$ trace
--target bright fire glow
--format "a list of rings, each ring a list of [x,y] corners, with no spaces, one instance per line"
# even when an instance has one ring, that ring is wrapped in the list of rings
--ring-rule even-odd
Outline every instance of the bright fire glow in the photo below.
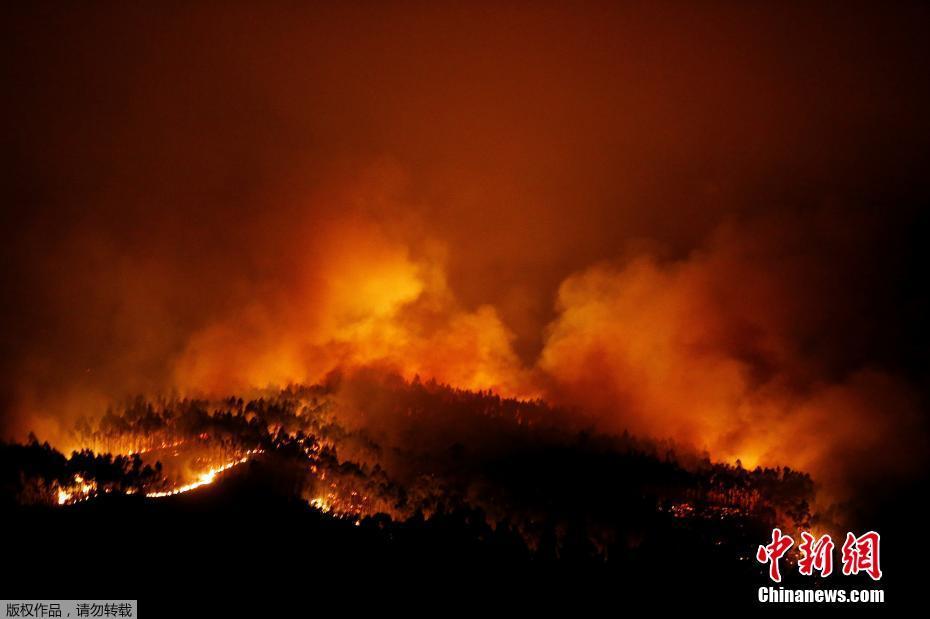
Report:
[[[192,482],[166,491],[148,492],[145,496],[149,498],[158,498],[177,495],[183,493],[211,484],[216,478],[221,473],[246,462],[254,455],[262,453],[261,449],[257,449],[247,451],[245,456],[217,467],[214,467],[202,473]]]
[[[249,458],[248,455],[236,460],[225,464],[215,468],[212,468],[203,473],[193,482],[165,491],[147,493],[145,497],[157,498],[176,495],[196,489],[209,484],[215,481],[217,475],[238,465],[246,462]]]
[[[63,505],[83,501],[95,495],[97,491],[97,487],[95,482],[86,482],[81,475],[75,475],[73,479],[73,483],[69,486],[59,488],[57,492],[57,500],[59,505]]]

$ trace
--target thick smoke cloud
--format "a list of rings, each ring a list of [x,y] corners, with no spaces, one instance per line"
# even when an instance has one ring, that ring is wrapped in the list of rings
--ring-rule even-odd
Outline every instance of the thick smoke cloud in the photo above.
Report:
[[[391,242],[380,228],[365,219],[354,217],[315,231],[321,237],[298,270],[302,276],[285,290],[272,293],[272,299],[256,299],[224,319],[196,332],[175,365],[175,384],[189,392],[218,393],[294,383],[310,384],[322,381],[335,368],[374,365],[412,377],[418,374],[469,389],[494,388],[511,394],[525,389],[518,358],[510,345],[513,337],[493,306],[485,305],[470,311],[461,308],[449,288],[440,258],[415,260],[406,246]]]
[[[558,318],[551,324],[539,365],[550,384],[550,400],[579,403],[599,412],[607,426],[658,436],[667,435],[706,449],[713,455],[753,466],[775,461],[815,473],[828,487],[855,486],[924,465],[925,448],[919,394],[906,381],[877,364],[872,338],[885,331],[872,296],[882,282],[870,282],[867,262],[877,223],[870,216],[846,222],[839,213],[827,211],[803,218],[778,216],[723,226],[705,246],[683,260],[663,260],[650,254],[636,255],[620,266],[598,265],[570,277],[558,289]]]
[[[722,457],[809,467],[821,476],[856,480],[919,469],[927,393],[927,295],[923,281],[928,119],[926,7],[901,4],[890,10],[843,5],[793,8],[644,6],[509,7],[495,6],[326,7],[67,8],[30,4],[4,19],[3,78],[11,93],[1,120],[8,140],[4,170],[3,308],[2,401],[4,434],[20,437],[30,430],[53,439],[75,419],[134,393],[232,392],[273,383],[318,380],[336,366],[367,365],[525,397],[544,397],[595,415],[603,429],[669,436]]]

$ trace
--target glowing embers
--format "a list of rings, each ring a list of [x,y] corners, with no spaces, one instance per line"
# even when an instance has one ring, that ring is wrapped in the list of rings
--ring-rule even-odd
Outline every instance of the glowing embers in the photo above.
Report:
[[[137,454],[142,455],[154,452],[175,450],[174,451],[175,456],[179,453],[177,449],[185,445],[187,441],[183,439],[171,441],[163,441],[162,443],[152,446],[137,450],[129,450],[126,455],[132,455]]]
[[[327,494],[316,496],[307,500],[310,506],[336,518],[345,519],[354,519],[357,527],[360,523],[360,517],[375,513],[369,502],[369,497],[355,490],[341,490],[334,481],[329,487]]]
[[[316,497],[307,501],[311,506],[330,516],[340,519],[354,519],[354,526],[361,526],[361,518],[362,514],[360,512],[342,511],[336,507],[340,502],[338,498],[332,493],[324,497]]]

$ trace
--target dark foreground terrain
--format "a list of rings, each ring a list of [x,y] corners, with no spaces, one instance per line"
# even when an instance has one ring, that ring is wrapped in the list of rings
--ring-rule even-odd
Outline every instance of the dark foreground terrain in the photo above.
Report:
[[[522,609],[559,603],[581,608],[758,608],[757,589],[770,585],[766,568],[754,559],[758,545],[769,542],[773,525],[793,531],[832,524],[813,508],[817,484],[808,474],[783,467],[748,469],[681,452],[674,445],[630,436],[601,436],[570,425],[567,413],[538,402],[521,402],[432,383],[356,382],[357,403],[332,386],[297,387],[264,395],[258,399],[135,401],[104,416],[96,425],[80,422],[74,432],[89,449],[67,455],[33,438],[28,444],[0,443],[0,511],[4,528],[5,589],[15,598],[139,599],[147,616],[171,616],[181,604],[214,615],[249,604],[261,605],[261,616],[277,616],[264,607],[298,607],[302,617],[325,608],[349,614],[366,606],[436,613],[471,603],[486,608],[509,602]],[[837,571],[828,579],[800,577],[794,564],[783,565],[784,587],[856,588],[882,586],[892,606],[921,591],[919,500],[927,484],[862,491],[856,504],[840,506],[851,527],[882,532],[882,582],[839,575],[839,548],[833,553]],[[180,473],[240,460],[244,460],[202,487],[170,497],[150,497],[192,480]]]
[[[746,556],[765,535],[752,529],[729,539],[708,540],[712,525],[656,515],[639,540],[629,540],[626,551],[601,559],[571,555],[569,543],[558,557],[546,552],[544,546],[532,550],[512,530],[490,528],[481,513],[463,508],[397,523],[385,517],[339,518],[316,511],[304,501],[281,491],[268,464],[258,461],[225,474],[212,485],[174,497],[155,499],[132,496],[107,496],[63,508],[22,507],[4,508],[4,592],[19,598],[139,599],[143,616],[176,616],[185,607],[212,617],[254,606],[265,616],[309,616],[320,610],[354,612],[367,608],[399,608],[418,613],[436,613],[447,607],[513,605],[524,609],[563,603],[576,609],[625,608],[629,605],[660,609],[670,606],[758,608],[757,587],[768,584],[762,567]],[[893,531],[883,536],[884,586],[889,605],[898,606],[917,591],[912,584],[923,576],[906,568],[906,543]],[[858,579],[833,575],[827,586],[848,588],[871,585]],[[785,586],[810,586],[813,580],[799,580],[787,569]]]

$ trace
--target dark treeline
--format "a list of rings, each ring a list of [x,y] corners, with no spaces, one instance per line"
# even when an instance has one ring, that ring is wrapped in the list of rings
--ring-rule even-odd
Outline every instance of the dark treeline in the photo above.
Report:
[[[162,490],[166,488],[161,463],[145,464],[139,454],[129,455],[96,454],[90,450],[75,451],[68,458],[47,443],[40,444],[34,436],[30,436],[29,442],[25,445],[0,442],[0,503],[8,507],[14,504],[57,504],[65,502],[74,493],[80,493],[82,488],[104,494],[115,493],[122,494]]]

